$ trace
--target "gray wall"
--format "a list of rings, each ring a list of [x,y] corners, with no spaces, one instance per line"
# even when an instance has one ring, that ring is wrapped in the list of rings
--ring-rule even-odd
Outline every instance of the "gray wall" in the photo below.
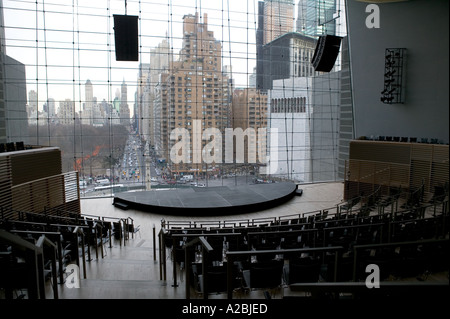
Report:
[[[448,143],[449,134],[449,0],[411,0],[403,2],[378,4],[380,11],[380,28],[367,29],[365,21],[368,15],[365,11],[368,3],[351,0],[347,0],[347,12],[355,125],[355,137],[366,136],[399,136],[423,138],[436,138],[444,143]],[[384,53],[386,48],[406,48],[406,87],[404,104],[383,104],[380,99],[384,81]]]

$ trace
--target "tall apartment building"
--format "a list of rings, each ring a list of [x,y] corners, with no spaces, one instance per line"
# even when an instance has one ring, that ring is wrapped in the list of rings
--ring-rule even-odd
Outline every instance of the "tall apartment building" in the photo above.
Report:
[[[145,139],[149,134],[149,127],[148,120],[149,122],[148,113],[148,108],[150,107],[146,101],[145,91],[147,86],[147,79],[149,75],[150,65],[149,63],[141,63],[139,66],[139,70],[138,74],[136,96],[136,104],[135,113],[134,113],[136,121],[135,125],[140,135]]]
[[[269,88],[263,88],[263,74],[268,72],[263,64],[264,56],[263,47],[284,34],[294,31],[294,7],[293,0],[267,0],[258,2],[258,12],[256,36],[256,51],[257,55],[256,76],[256,88],[266,90]]]
[[[120,123],[123,125],[128,126],[130,123],[130,109],[128,103],[127,85],[124,79],[121,85],[121,91],[120,106],[119,111],[120,109]]]
[[[48,98],[48,99],[43,110],[47,112],[49,117],[51,118],[55,117],[56,113],[56,106],[55,99],[53,98]]]
[[[32,114],[36,113],[38,110],[38,96],[36,91],[34,90],[30,90],[28,93],[28,98],[27,111],[29,116]]]
[[[272,89],[274,80],[283,79],[287,79],[293,77],[307,77],[317,75],[311,63],[317,43],[314,38],[295,32],[289,32],[266,44],[261,48],[257,60],[257,74],[256,79],[257,88],[264,91]]]
[[[345,15],[344,9],[342,12],[338,6],[338,0],[299,0],[298,5],[298,11],[296,25],[296,31],[310,36],[333,35],[338,35],[338,29],[337,18]]]
[[[244,131],[250,129],[255,132],[255,136],[247,135],[247,143],[252,143],[256,146],[258,142],[258,129],[263,128],[267,129],[268,120],[267,117],[268,108],[267,94],[260,91],[254,88],[244,88],[242,89],[236,89],[233,91],[232,108],[232,117],[233,129],[241,129]],[[262,159],[258,159],[256,152],[257,152],[257,148],[244,146],[244,159],[245,163],[252,162],[248,159],[255,159],[259,162],[262,162]]]
[[[141,93],[141,103],[144,104],[140,108],[142,116],[141,117],[141,136],[153,146],[155,143],[155,134],[160,133],[156,131],[157,120],[159,122],[155,115],[155,105],[156,87],[159,82],[160,74],[168,71],[169,65],[172,58],[172,50],[171,50],[167,39],[163,39],[157,46],[150,51],[150,64],[147,65],[147,69],[140,77]]]
[[[294,5],[293,0],[265,0],[264,3],[264,38],[263,45],[268,43],[274,40],[284,34],[290,32],[294,31]]]
[[[59,123],[64,125],[69,124],[73,124],[75,120],[76,115],[74,102],[70,99],[65,99],[64,101],[60,101],[59,106],[58,115]]]
[[[28,118],[26,103],[26,78],[25,65],[0,51],[0,143],[22,141],[27,142],[28,136]],[[37,109],[37,100],[36,102],[36,111]]]
[[[223,133],[228,124],[229,102],[230,88],[228,78],[222,71],[222,44],[214,38],[214,33],[208,30],[207,13],[203,17],[203,22],[199,22],[199,14],[183,16],[183,41],[178,60],[170,63],[169,71],[160,75],[160,80],[157,85],[157,93],[155,99],[155,118],[157,122],[155,131],[159,129],[160,136],[155,136],[158,151],[160,156],[168,161],[171,171],[176,174],[187,173],[203,173],[208,169],[201,157],[201,152],[209,141],[203,140],[199,143],[193,143],[205,129],[214,128]],[[189,149],[184,150],[189,162],[173,163],[170,159],[170,152],[172,148],[179,140],[170,138],[171,132],[177,128],[183,130],[190,138],[191,143]]]
[[[88,125],[92,125],[93,123],[93,87],[92,82],[88,79],[85,84],[85,99],[83,107],[82,116],[81,115],[82,124]]]
[[[154,144],[155,150],[160,160],[169,160],[168,129],[168,104],[167,83],[168,73],[163,73],[159,75],[159,79],[155,87],[155,94],[153,102],[154,104],[154,121],[155,125],[154,132]]]

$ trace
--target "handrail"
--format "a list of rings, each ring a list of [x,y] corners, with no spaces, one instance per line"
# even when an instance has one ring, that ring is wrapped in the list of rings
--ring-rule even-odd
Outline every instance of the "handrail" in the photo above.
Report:
[[[49,245],[56,248],[56,245],[43,235],[39,239],[36,245],[18,236],[0,228],[0,237],[16,248],[26,253],[26,263],[29,270],[28,273],[30,277],[28,289],[28,294],[30,299],[45,299],[45,292],[43,260],[41,255],[43,254],[43,245]],[[54,288],[55,300],[58,296],[55,273],[56,271],[56,260],[53,258],[52,268],[54,272]],[[11,296],[11,292],[7,291],[7,298]],[[11,288],[7,286],[7,290]]]
[[[189,251],[190,248],[199,243],[201,244],[202,250],[202,262],[203,288],[203,292],[204,299],[208,299],[207,286],[208,282],[206,273],[207,257],[210,252],[214,250],[214,249],[207,241],[204,236],[200,236],[195,238],[188,243],[184,244],[182,248],[185,250],[185,265],[186,269],[185,288],[186,299],[190,299],[190,275],[191,263]],[[176,284],[176,274],[175,272],[176,266],[174,263],[174,278]]]
[[[44,279],[43,277],[44,267],[43,263],[45,259],[41,256],[43,253],[43,249],[44,245],[45,245],[51,248],[53,252],[53,256],[51,258],[51,266],[52,278],[53,282],[52,285],[53,289],[54,299],[58,299],[58,291],[57,280],[56,265],[57,245],[50,240],[44,235],[41,235],[35,245],[41,250],[42,254],[39,254],[39,262],[38,266],[40,277],[40,281],[41,291],[45,291]],[[45,297],[45,292],[44,294]]]
[[[55,236],[56,240],[57,251],[59,251],[58,258],[59,267],[60,279],[60,284],[64,283],[63,269],[62,254],[62,248],[61,237],[60,239],[61,232],[57,232],[37,231],[17,230],[11,230],[8,232],[15,233],[33,234],[48,235]]]
[[[281,235],[285,234],[288,235],[295,234],[312,233],[316,233],[320,230],[316,228],[310,228],[306,229],[298,229],[292,230],[272,231],[252,232],[247,232],[249,249],[251,248],[251,240],[250,238],[254,236],[269,235],[276,235],[280,234]],[[315,247],[315,237],[313,237],[313,244]]]
[[[286,218],[293,219],[288,217],[300,218],[314,214],[321,214],[325,211],[328,211],[328,217],[333,216],[339,216],[342,212],[340,208],[348,202],[357,198],[361,199],[361,195],[356,197],[348,200],[331,207],[320,210],[302,213],[292,214],[280,216],[275,220],[277,221],[286,220]],[[197,223],[202,223],[202,221],[169,221],[162,219],[161,222],[161,228],[170,229],[177,226],[186,227],[180,229],[193,229],[197,228]],[[253,219],[230,219],[228,220],[220,221],[216,222],[222,227],[226,228],[228,226],[235,226],[238,222],[240,227],[245,224],[249,226],[254,225],[256,221],[260,223],[256,218],[254,222]],[[351,213],[355,213],[351,215],[356,215],[360,210],[360,208],[353,208],[347,212]],[[437,204],[435,203],[431,203],[423,207],[425,208],[434,208],[436,211]],[[448,210],[448,206],[442,205],[444,215]],[[338,210],[335,214],[330,212],[334,210]],[[403,211],[408,211],[411,209],[404,209]],[[390,215],[392,213],[385,213]],[[398,211],[400,214],[402,211]]]
[[[356,278],[356,270],[358,254],[357,255],[358,250],[363,249],[368,249],[388,247],[394,247],[412,245],[428,244],[445,242],[449,242],[449,238],[443,238],[441,239],[428,239],[412,241],[395,242],[376,244],[354,245],[353,248],[354,255],[353,274],[353,279],[355,282]]]
[[[73,233],[76,237],[76,252],[75,250],[76,258],[76,262],[78,267],[80,266],[79,261],[79,236],[81,236],[82,248],[82,252],[83,270],[84,278],[85,280],[87,276],[86,271],[86,259],[84,251],[85,247],[85,235],[82,227],[78,226],[74,229]],[[89,260],[90,258],[90,252],[88,248]]]
[[[280,255],[280,254],[287,255],[293,254],[314,252],[339,251],[345,249],[341,246],[331,246],[327,247],[308,248],[288,249],[263,250],[241,251],[226,251],[227,265],[227,293],[228,299],[232,299],[233,283],[233,278],[232,274],[234,261],[235,257],[258,255],[275,254]],[[334,281],[337,277],[338,255],[336,252],[335,256],[334,271]]]
[[[38,252],[38,249],[35,245],[28,241],[20,237],[21,236],[14,235],[7,231],[2,229],[0,229],[0,238],[2,238],[6,240],[13,245],[19,249],[23,250],[23,251],[27,249],[30,250]]]
[[[130,231],[128,226],[131,225],[131,227],[132,238],[134,238],[134,222],[133,218],[129,217],[127,218],[127,227],[126,229],[128,234]],[[128,220],[131,220],[131,224],[129,222],[128,224]]]
[[[159,242],[159,247],[160,267],[160,280],[162,280],[166,281],[166,247],[164,237],[164,228],[161,228],[158,234]]]
[[[172,238],[173,244],[172,246],[174,250],[175,249],[176,243],[176,238],[182,238],[187,237],[185,238],[192,237],[208,237],[213,236],[211,237],[219,236],[221,237],[226,236],[240,236],[243,234],[239,233],[214,233],[202,234],[196,233],[198,234],[172,234]],[[175,257],[175,252],[173,255],[173,272],[174,282],[173,286],[176,287],[178,286],[177,281],[176,263],[177,261]],[[184,249],[184,245],[180,248]],[[164,252],[165,250],[165,246],[163,246],[164,248]],[[165,268],[165,263],[164,266]]]

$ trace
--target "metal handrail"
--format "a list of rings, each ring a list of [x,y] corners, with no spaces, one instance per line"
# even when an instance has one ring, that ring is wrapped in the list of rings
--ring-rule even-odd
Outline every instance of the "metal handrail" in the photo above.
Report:
[[[240,251],[226,251],[227,265],[227,295],[228,299],[232,299],[233,283],[233,275],[232,277],[234,260],[237,257],[257,255],[277,254],[278,255],[282,254],[284,259],[285,255],[305,253],[323,252],[332,251],[337,252],[344,249],[342,246],[332,246],[328,247],[307,248],[291,249],[286,249],[264,250]],[[335,256],[334,271],[334,280],[336,281],[337,276],[337,272],[338,260],[339,255],[336,252]]]
[[[358,256],[358,250],[363,249],[371,249],[380,248],[393,247],[413,245],[431,244],[449,242],[449,238],[443,238],[441,239],[427,239],[412,241],[395,242],[375,244],[357,245],[353,245],[353,256],[354,260],[353,267],[353,281],[357,280],[356,279],[357,264]]]
[[[80,266],[79,261],[79,236],[81,236],[82,250],[83,271],[84,279],[88,278],[87,277],[86,268],[86,257],[84,252],[85,244],[85,235],[82,227],[78,226],[74,229],[73,233],[76,237],[76,248],[75,252],[76,256],[76,262],[78,267]],[[90,258],[90,253],[88,248],[89,260]]]
[[[15,233],[34,234],[54,236],[56,239],[56,244],[57,250],[59,253],[57,255],[58,262],[59,264],[60,284],[64,283],[63,269],[62,254],[63,252],[61,240],[60,235],[61,237],[61,232],[57,232],[37,231],[17,230],[11,230],[8,232]]]
[[[53,289],[54,299],[58,299],[58,291],[57,280],[56,265],[57,245],[50,240],[44,235],[41,235],[36,243],[36,245],[40,250],[41,253],[38,255],[39,261],[38,267],[40,276],[41,277],[39,281],[41,288],[40,286],[41,291],[44,291],[44,298],[45,296],[45,288],[43,275],[44,271],[44,267],[43,249],[44,245],[45,245],[51,248],[53,252],[53,256],[51,258],[51,268],[53,282],[52,285]]]
[[[44,267],[43,266],[43,245],[47,245],[56,249],[56,245],[43,235],[38,240],[36,244],[34,244],[18,236],[0,228],[0,237],[16,248],[25,252],[26,254],[26,262],[29,266],[30,271],[28,272],[30,277],[28,288],[28,295],[30,299],[45,299]],[[52,259],[53,285],[55,299],[59,298],[56,283],[56,258],[54,255]],[[11,296],[11,292],[7,290],[7,298]]]
[[[200,242],[202,249],[202,264],[203,286],[203,293],[204,299],[208,299],[207,287],[208,283],[207,277],[206,273],[207,257],[210,252],[214,250],[213,248],[203,236],[195,238],[188,243],[184,244],[182,248],[185,250],[185,264],[186,268],[185,289],[186,299],[190,299],[190,273],[191,265],[190,256],[189,252],[192,247]],[[175,275],[176,264],[174,264],[174,273]],[[173,277],[176,278],[176,275]]]

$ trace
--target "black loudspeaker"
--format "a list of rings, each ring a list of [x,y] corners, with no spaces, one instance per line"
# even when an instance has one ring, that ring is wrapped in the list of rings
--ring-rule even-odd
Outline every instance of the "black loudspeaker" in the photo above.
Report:
[[[326,72],[330,72],[334,65],[339,52],[342,37],[330,35],[320,36],[318,40],[314,54],[311,62],[316,72],[317,71]]]
[[[138,16],[122,15],[113,15],[114,19],[115,48],[116,58],[117,61],[138,61]]]

